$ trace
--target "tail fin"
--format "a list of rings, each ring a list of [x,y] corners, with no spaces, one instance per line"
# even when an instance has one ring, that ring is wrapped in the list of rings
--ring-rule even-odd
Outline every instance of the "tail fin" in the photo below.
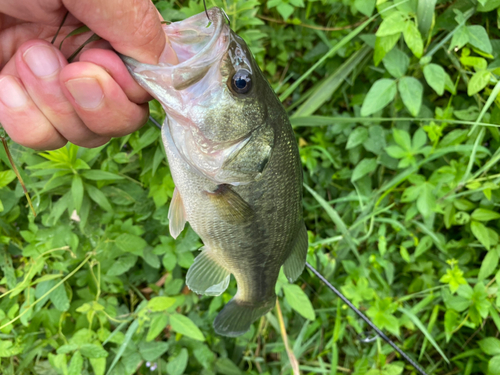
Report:
[[[274,295],[273,297],[259,303],[252,303],[240,300],[235,297],[229,301],[215,319],[213,325],[216,333],[223,336],[232,337],[239,336],[247,332],[254,321],[267,313],[275,306],[276,298]]]

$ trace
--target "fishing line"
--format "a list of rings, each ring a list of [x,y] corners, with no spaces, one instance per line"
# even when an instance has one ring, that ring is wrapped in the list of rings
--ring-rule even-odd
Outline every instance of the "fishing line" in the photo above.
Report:
[[[159,123],[158,123],[150,114],[149,119],[154,125],[160,129],[162,128],[162,125]]]
[[[363,320],[385,341],[399,354],[422,375],[427,375],[427,373],[414,361],[402,350],[391,340],[367,317],[359,310],[337,289],[322,275],[313,267],[306,261],[306,267],[316,276],[331,290],[351,309]]]

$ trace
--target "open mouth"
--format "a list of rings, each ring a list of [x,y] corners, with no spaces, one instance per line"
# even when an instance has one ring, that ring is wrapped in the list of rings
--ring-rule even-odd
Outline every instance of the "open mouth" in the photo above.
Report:
[[[225,22],[220,8],[212,8],[207,12],[211,20],[208,20],[205,13],[201,13],[182,21],[169,24],[164,26],[164,30],[172,46],[178,57],[179,63],[176,67],[181,67],[184,65],[191,65],[201,58],[206,63],[207,57],[210,61],[210,57],[214,58],[215,53],[219,49],[221,42],[224,42],[220,36],[224,28]]]

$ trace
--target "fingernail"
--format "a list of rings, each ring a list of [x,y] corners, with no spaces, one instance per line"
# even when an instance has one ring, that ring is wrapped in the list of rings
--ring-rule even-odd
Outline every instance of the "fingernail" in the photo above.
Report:
[[[84,108],[89,109],[93,109],[99,106],[103,99],[104,95],[101,87],[98,81],[94,78],[80,78],[67,81],[65,84],[71,94],[78,105]]]
[[[23,88],[19,84],[16,79],[10,76],[6,76],[0,80],[0,100],[8,107],[13,108],[17,108],[26,105],[28,99],[26,94]]]
[[[24,53],[23,58],[26,63],[34,74],[38,77],[46,77],[52,75],[60,69],[60,63],[57,55],[52,47],[41,45],[37,45],[30,48]]]

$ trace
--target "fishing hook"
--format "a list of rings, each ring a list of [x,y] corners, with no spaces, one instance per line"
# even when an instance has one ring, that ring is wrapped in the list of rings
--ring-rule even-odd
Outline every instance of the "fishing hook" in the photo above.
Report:
[[[212,21],[209,16],[206,3],[206,0],[203,0],[204,7],[205,11],[205,13],[209,21],[209,22],[213,22]],[[222,7],[221,9],[227,21],[229,26],[231,26],[231,23],[229,18],[227,14]]]
[[[203,0],[204,7],[207,18],[210,21],[208,22],[212,22],[209,16],[206,3],[206,0]]]

